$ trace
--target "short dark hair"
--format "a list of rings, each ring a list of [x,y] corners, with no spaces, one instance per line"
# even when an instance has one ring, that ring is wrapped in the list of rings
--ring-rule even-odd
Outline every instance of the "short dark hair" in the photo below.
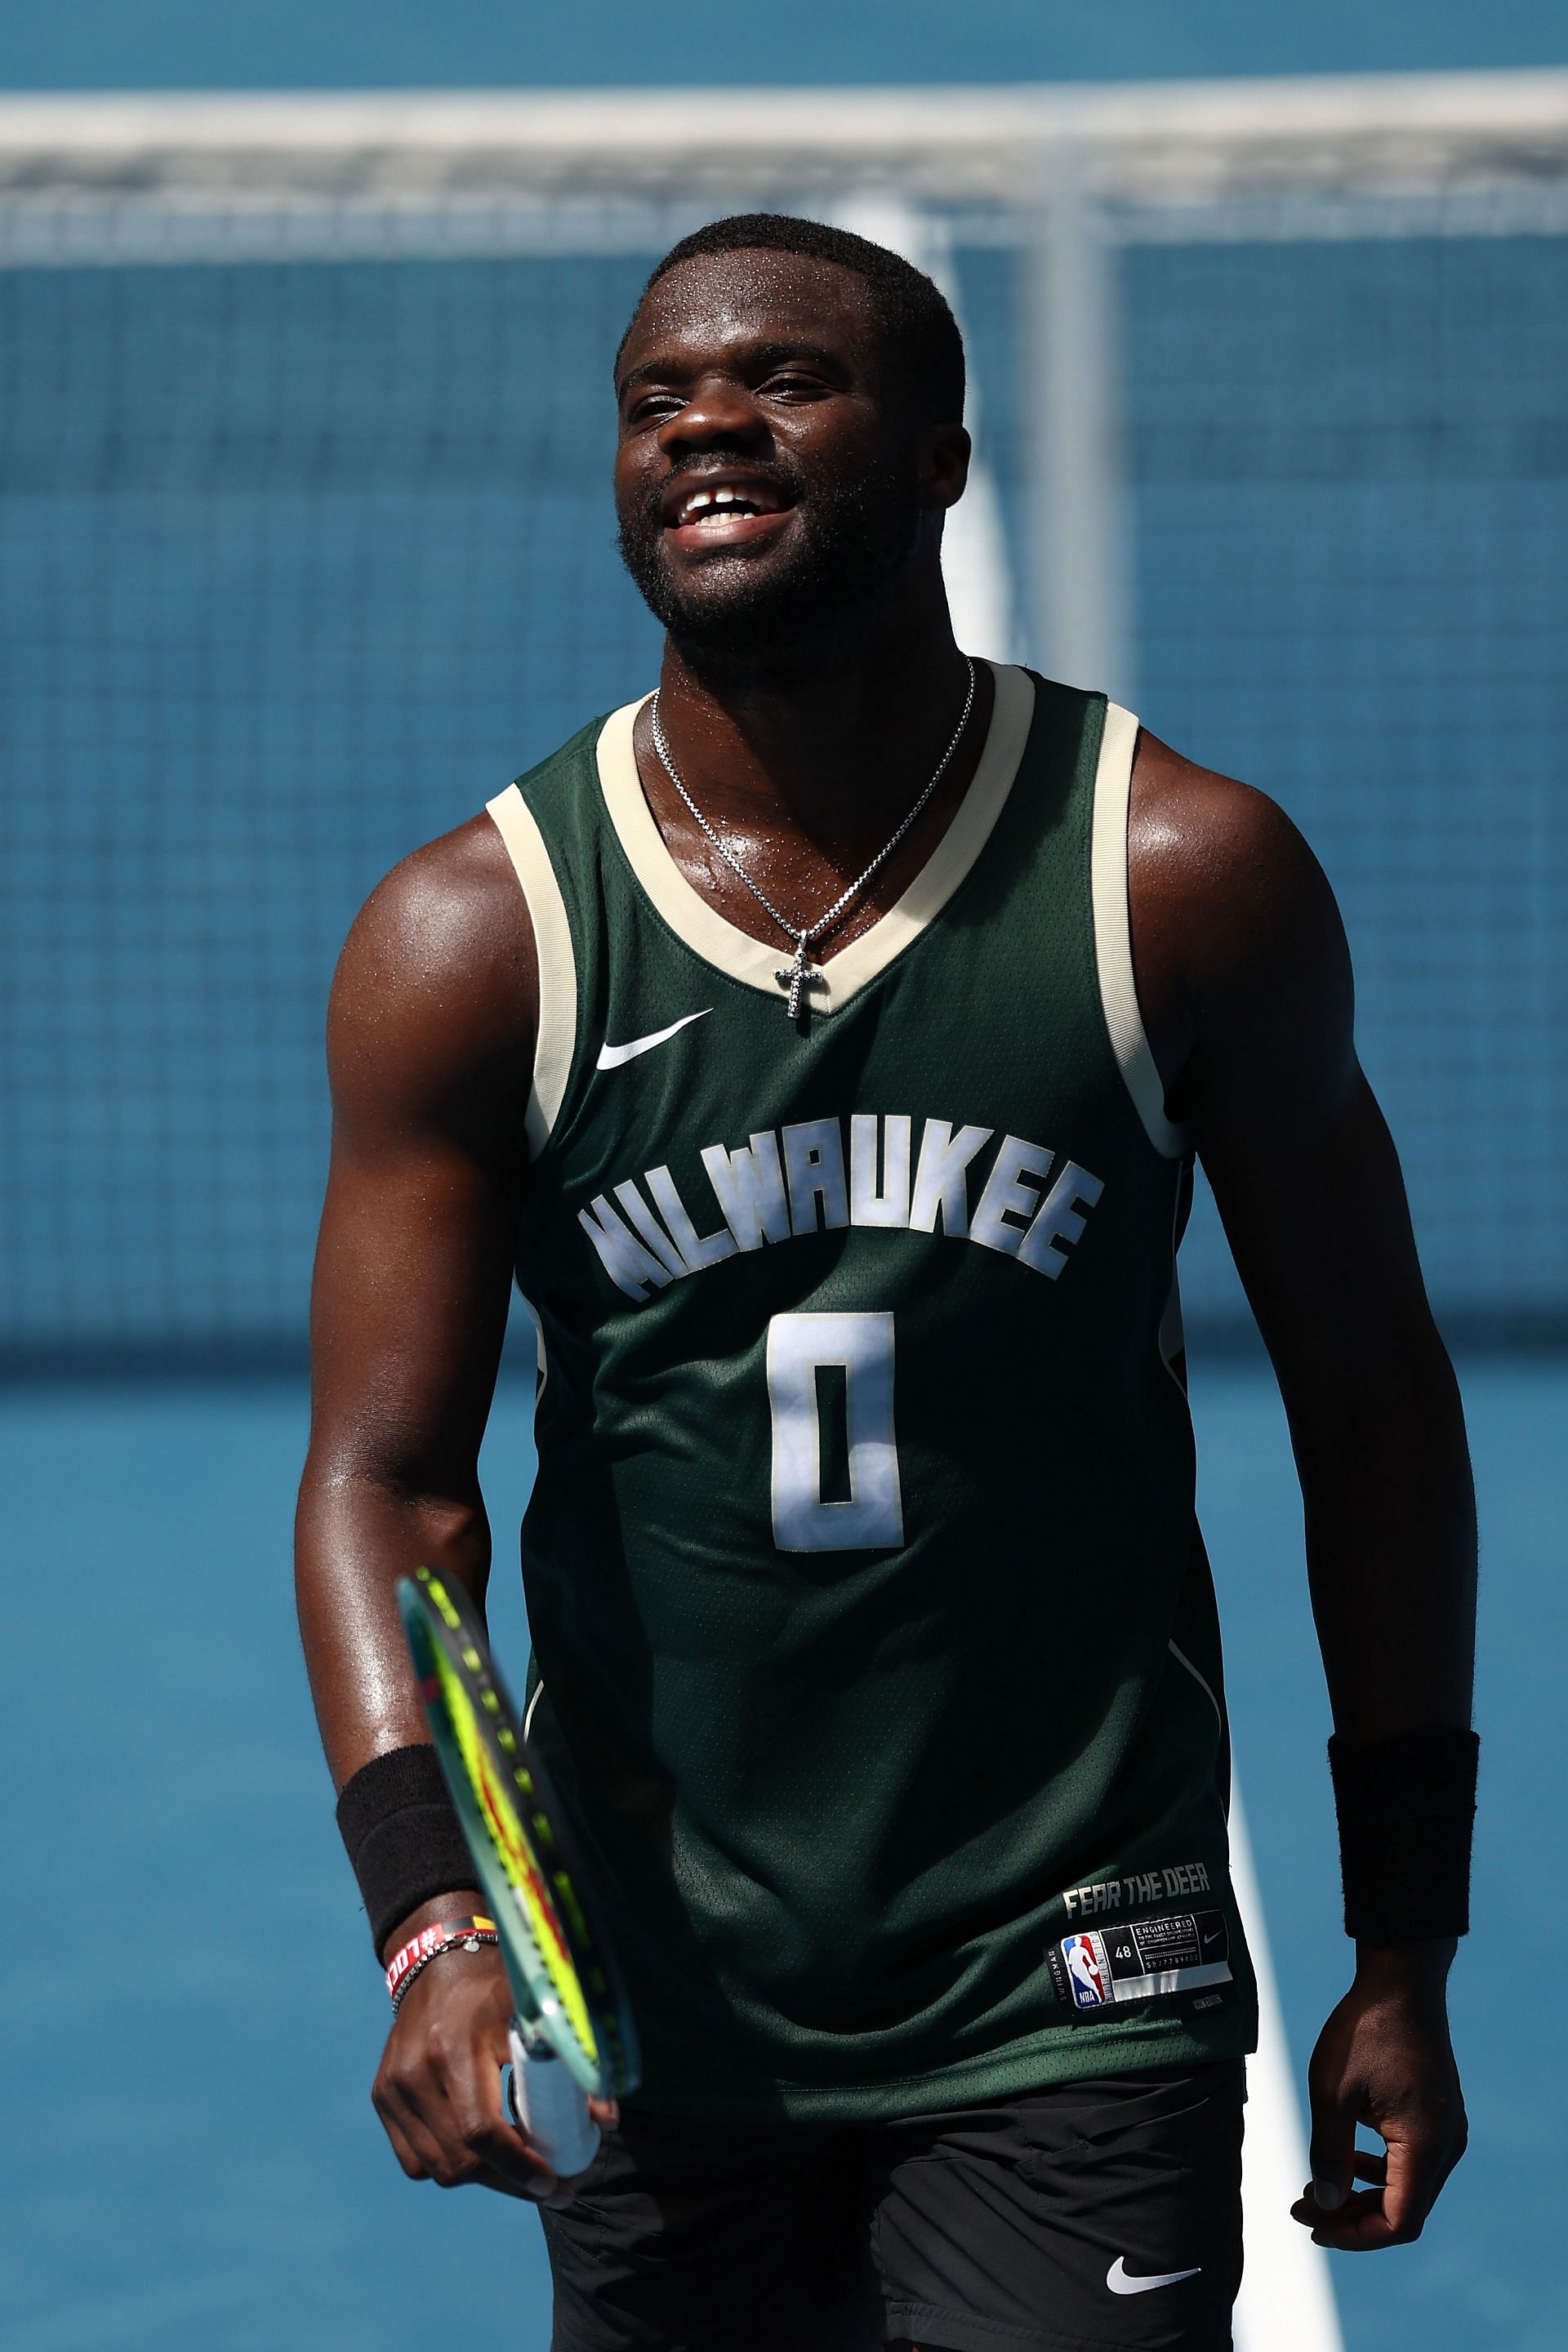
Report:
[[[711,223],[679,240],[655,267],[643,289],[638,307],[655,285],[673,268],[693,257],[761,248],[833,263],[863,278],[874,289],[879,324],[897,360],[900,378],[932,422],[957,422],[963,416],[965,366],[962,337],[949,303],[932,279],[896,252],[847,230],[811,220],[772,212],[731,215]]]

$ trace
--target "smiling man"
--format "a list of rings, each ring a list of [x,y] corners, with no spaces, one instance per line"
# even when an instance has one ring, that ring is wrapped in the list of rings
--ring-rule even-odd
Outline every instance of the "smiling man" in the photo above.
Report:
[[[1306,1503],[1311,1586],[1331,1700],[1352,1979],[1313,2056],[1313,2183],[1296,2212],[1324,2243],[1370,2249],[1414,2238],[1464,2143],[1443,1986],[1466,1910],[1476,1747],[1468,1725],[1475,1539],[1463,1428],[1452,1375],[1426,1307],[1393,1147],[1354,1056],[1346,946],[1322,873],[1277,807],[1170,751],[1102,696],[969,656],[954,644],[941,578],[942,520],[965,487],[963,347],[941,294],[898,257],[835,229],[764,215],[720,223],[677,247],[652,277],[618,353],[616,493],[625,562],[667,634],[658,692],[583,733],[379,887],[346,946],[330,1018],[335,1142],[316,1284],[316,1417],[300,1517],[301,1622],[345,1835],[381,1949],[476,1906],[404,1654],[393,1588],[420,1560],[484,1593],[490,1548],[476,1472],[514,1270],[540,1323],[539,1472],[522,1537],[534,1658],[530,1727],[572,1800],[611,1914],[645,2047],[645,2085],[567,2196],[500,2109],[510,1994],[494,1952],[454,1937],[404,2000],[376,2080],[375,2103],[407,2174],[545,2198],[559,2352],[836,2352],[1226,2345],[1240,2267],[1239,2151],[1254,1990],[1226,1868],[1228,1748],[1214,1597],[1197,1528],[1173,1268],[1194,1152],[1202,1154],[1283,1388]],[[1386,2159],[1355,2155],[1358,2118],[1384,2137]]]

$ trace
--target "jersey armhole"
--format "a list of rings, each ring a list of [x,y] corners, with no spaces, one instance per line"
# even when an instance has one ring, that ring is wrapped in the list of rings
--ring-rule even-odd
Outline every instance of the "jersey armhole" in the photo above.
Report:
[[[550,855],[532,813],[515,783],[486,804],[505,845],[527,905],[535,943],[538,975],[538,1014],[532,1076],[524,1129],[530,1157],[536,1160],[547,1143],[565,1096],[575,1048],[577,1022],[577,986],[574,948],[565,906]]]
[[[1139,729],[1138,718],[1120,706],[1108,701],[1094,786],[1091,857],[1091,892],[1100,992],[1108,1034],[1127,1089],[1152,1144],[1163,1158],[1181,1159],[1191,1149],[1186,1131],[1166,1118],[1162,1083],[1146,1035],[1137,995],[1131,946],[1128,866],[1128,835],[1131,774]]]

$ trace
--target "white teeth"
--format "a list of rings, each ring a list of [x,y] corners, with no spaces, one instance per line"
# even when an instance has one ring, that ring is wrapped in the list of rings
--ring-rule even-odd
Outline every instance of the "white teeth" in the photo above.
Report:
[[[679,520],[683,526],[707,518],[716,519],[725,510],[740,508],[748,512],[760,511],[753,501],[743,493],[727,486],[712,489],[703,489],[693,492],[683,502],[679,511]]]

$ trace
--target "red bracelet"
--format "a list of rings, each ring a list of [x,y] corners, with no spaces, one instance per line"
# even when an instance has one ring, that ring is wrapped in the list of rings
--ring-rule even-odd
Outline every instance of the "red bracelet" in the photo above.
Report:
[[[482,1947],[499,1945],[499,1935],[492,1918],[475,1916],[430,1924],[400,1948],[385,1969],[386,1986],[395,2012],[414,1979],[433,1959],[447,1949],[477,1950]]]

